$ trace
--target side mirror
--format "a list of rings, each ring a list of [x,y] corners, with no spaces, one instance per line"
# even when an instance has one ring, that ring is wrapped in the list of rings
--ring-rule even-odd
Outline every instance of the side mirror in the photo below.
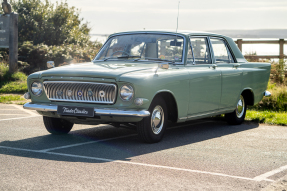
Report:
[[[55,61],[48,61],[47,63],[47,67],[48,69],[53,68],[55,67],[54,62]]]

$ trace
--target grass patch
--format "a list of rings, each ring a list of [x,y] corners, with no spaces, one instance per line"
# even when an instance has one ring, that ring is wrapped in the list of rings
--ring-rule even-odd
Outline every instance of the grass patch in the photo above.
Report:
[[[24,93],[28,91],[27,88],[27,77],[24,73],[20,72],[17,72],[13,74],[10,73],[8,65],[4,63],[0,63],[0,93]]]
[[[13,103],[15,101],[25,101],[25,99],[20,95],[0,95],[0,103],[4,103],[9,104]]]
[[[262,101],[261,101],[256,105],[249,108],[253,110],[266,111],[278,111],[283,112],[287,111],[287,86],[283,85],[278,85],[274,83],[269,82],[268,85],[267,90],[271,92],[271,97],[263,97]]]
[[[24,93],[28,91],[26,81],[25,82],[19,81],[15,81],[7,83],[0,88],[0,93]]]
[[[21,101],[19,102],[14,103],[17,105],[23,105],[28,102],[30,101],[26,101],[22,102]]]
[[[246,117],[245,119],[249,121],[260,123],[262,123],[274,125],[280,125],[287,126],[287,113],[285,112],[264,111],[261,111],[247,110]]]
[[[287,126],[287,112],[266,111],[251,110],[247,110],[246,113],[245,121],[249,121],[257,123],[261,123],[265,124],[276,125]],[[212,119],[215,120],[225,121],[224,114],[220,114],[222,115],[213,116]]]

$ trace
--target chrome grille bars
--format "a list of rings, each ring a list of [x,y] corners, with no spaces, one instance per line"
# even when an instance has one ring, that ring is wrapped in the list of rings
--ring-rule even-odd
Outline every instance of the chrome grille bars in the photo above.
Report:
[[[46,81],[42,84],[44,84],[44,89],[47,96],[49,100],[54,101],[76,102],[99,103],[108,104],[112,104],[115,102],[116,96],[117,88],[115,84],[100,83],[86,82],[64,81]]]

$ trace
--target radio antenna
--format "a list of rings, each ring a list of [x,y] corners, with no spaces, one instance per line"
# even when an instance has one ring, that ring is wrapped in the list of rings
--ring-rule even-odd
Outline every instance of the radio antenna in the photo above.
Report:
[[[178,9],[177,22],[176,32],[177,34],[178,26],[178,22],[179,12],[179,8],[180,0],[178,3]]]

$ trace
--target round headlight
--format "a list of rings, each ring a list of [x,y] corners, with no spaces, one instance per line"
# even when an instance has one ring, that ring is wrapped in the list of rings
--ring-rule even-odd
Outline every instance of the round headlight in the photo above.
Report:
[[[31,90],[34,95],[39,96],[41,95],[43,91],[43,87],[41,82],[33,82],[31,86]]]
[[[129,85],[123,85],[120,90],[120,97],[121,97],[123,101],[130,101],[133,97],[134,93],[133,88]]]

